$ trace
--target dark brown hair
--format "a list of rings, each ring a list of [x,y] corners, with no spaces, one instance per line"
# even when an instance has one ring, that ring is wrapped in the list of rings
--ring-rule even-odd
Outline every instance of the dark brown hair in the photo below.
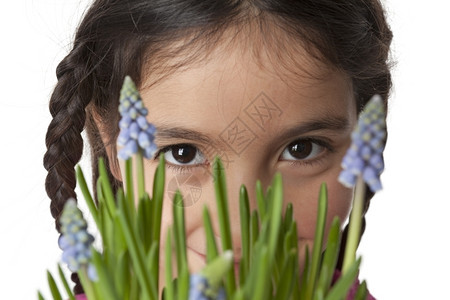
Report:
[[[46,140],[47,151],[44,157],[44,165],[48,172],[45,184],[47,193],[51,200],[50,209],[59,231],[58,218],[65,202],[71,197],[76,198],[74,190],[76,184],[74,167],[80,159],[83,151],[83,140],[81,134],[84,128],[90,141],[94,183],[98,175],[96,166],[99,157],[107,158],[105,146],[93,117],[101,118],[103,135],[107,135],[113,146],[118,133],[118,101],[121,85],[125,76],[130,75],[139,87],[141,83],[144,65],[150,68],[162,65],[174,57],[185,57],[184,62],[188,63],[200,58],[194,56],[203,51],[183,51],[191,49],[206,50],[214,48],[225,30],[234,27],[241,28],[255,20],[262,31],[272,26],[282,30],[289,39],[299,42],[321,60],[345,73],[352,81],[355,99],[360,110],[373,94],[380,94],[386,102],[391,88],[391,78],[388,60],[389,50],[392,34],[386,21],[382,6],[378,0],[159,0],[97,0],[89,8],[77,30],[72,50],[59,64],[56,71],[58,81],[50,100],[50,111],[53,118],[48,128]],[[110,178],[116,188],[122,185],[111,174]],[[182,64],[163,69],[169,72]],[[181,42],[181,47],[172,47],[175,42]],[[367,208],[372,195],[368,195]]]

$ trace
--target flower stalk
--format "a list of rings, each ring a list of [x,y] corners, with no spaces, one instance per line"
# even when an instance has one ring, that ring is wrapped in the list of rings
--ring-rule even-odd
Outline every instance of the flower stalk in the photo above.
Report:
[[[361,217],[363,212],[364,202],[366,190],[366,185],[361,176],[358,176],[357,183],[355,189],[352,211],[351,211],[348,235],[348,241],[345,248],[343,264],[342,269],[343,274],[347,273],[356,258],[356,252],[360,239],[361,223],[362,219]]]
[[[383,154],[386,141],[386,115],[383,102],[380,96],[374,95],[369,101],[361,113],[356,127],[351,136],[352,143],[342,161],[342,170],[338,179],[345,187],[354,188],[353,204],[349,222],[349,228],[342,269],[343,274],[347,273],[356,258],[356,251],[360,240],[361,224],[366,195],[366,184],[373,193],[382,190],[380,176],[384,169]]]

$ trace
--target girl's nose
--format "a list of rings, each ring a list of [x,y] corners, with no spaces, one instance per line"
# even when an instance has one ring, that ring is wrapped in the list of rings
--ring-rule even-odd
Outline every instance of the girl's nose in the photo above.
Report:
[[[268,171],[261,167],[261,164],[246,158],[237,160],[224,167],[225,169],[227,188],[228,202],[231,233],[232,240],[234,251],[235,259],[240,258],[241,254],[241,231],[240,208],[240,190],[242,185],[245,185],[248,194],[250,213],[257,208],[256,197],[256,183],[258,179],[260,181],[264,191],[269,183],[271,177]]]

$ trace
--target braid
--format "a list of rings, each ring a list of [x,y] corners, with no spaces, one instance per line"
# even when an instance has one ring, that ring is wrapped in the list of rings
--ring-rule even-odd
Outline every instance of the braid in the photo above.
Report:
[[[49,106],[51,114],[53,118],[48,128],[46,136],[46,143],[47,151],[44,156],[44,166],[48,172],[45,183],[46,191],[51,200],[50,208],[52,216],[55,218],[55,225],[58,232],[60,227],[58,219],[65,203],[69,198],[77,198],[75,193],[76,179],[74,165],[80,160],[83,150],[83,140],[81,134],[84,127],[86,117],[85,113],[85,109],[92,97],[92,89],[84,87],[92,81],[83,77],[82,69],[78,65],[76,48],[70,54],[63,59],[57,68],[57,74],[58,82],[51,97]]]
[[[76,198],[75,188],[76,186],[76,176],[74,167],[80,159],[83,151],[83,140],[81,134],[85,124],[86,115],[85,110],[92,97],[92,88],[86,86],[93,82],[83,72],[84,68],[79,66],[77,59],[78,53],[81,46],[80,45],[64,58],[58,66],[56,71],[58,82],[51,97],[49,106],[51,114],[53,118],[48,128],[46,136],[46,143],[47,151],[44,156],[44,166],[48,172],[45,183],[46,192],[51,200],[50,207],[51,213],[55,221],[55,225],[58,232],[60,232],[60,227],[59,218],[62,212],[64,205],[69,198]],[[76,273],[72,273],[71,279],[75,284],[74,290],[75,294],[84,293]]]

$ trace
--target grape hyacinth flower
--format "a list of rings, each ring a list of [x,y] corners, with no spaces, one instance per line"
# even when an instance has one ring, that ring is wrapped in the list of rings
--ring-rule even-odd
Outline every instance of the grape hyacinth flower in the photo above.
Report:
[[[374,95],[367,104],[364,110],[360,115],[356,129],[352,132],[352,143],[342,161],[342,170],[339,176],[339,180],[345,187],[354,187],[358,176],[362,176],[362,178],[369,187],[372,192],[376,192],[382,189],[380,176],[384,169],[384,164],[382,154],[385,146],[386,136],[386,116],[382,100],[379,95]]]
[[[345,187],[355,187],[352,210],[350,217],[348,234],[345,249],[342,271],[344,275],[350,268],[355,259],[360,237],[362,214],[366,196],[366,183],[372,192],[376,192],[382,189],[380,178],[384,165],[382,156],[386,140],[386,115],[383,102],[379,95],[375,95],[369,100],[359,118],[358,123],[355,129],[352,133],[352,143],[343,159],[342,164],[343,169],[340,174],[338,179]]]
[[[148,159],[152,158],[157,149],[154,140],[156,130],[154,125],[150,123],[146,120],[147,110],[144,106],[140,95],[134,83],[130,77],[126,75],[120,94],[120,100],[119,111],[121,115],[121,119],[119,123],[120,131],[118,138],[118,145],[123,147],[118,153],[119,158],[126,160],[141,149],[144,157]]]
[[[225,293],[225,289],[221,288],[216,292],[212,289],[208,280],[204,275],[200,274],[192,274],[190,277],[190,281],[189,300],[226,300]]]
[[[233,258],[232,251],[227,250],[220,256],[216,258],[210,263],[199,273],[190,275],[189,283],[190,287],[189,292],[189,300],[226,300],[226,294],[224,289],[221,285],[221,281],[232,265]]]
[[[87,267],[87,272],[88,276],[91,280],[96,281],[97,277],[94,266],[90,262],[92,254],[90,248],[94,240],[93,236],[87,232],[87,225],[86,221],[83,217],[81,212],[78,208],[75,199],[70,199],[65,203],[61,218],[60,216],[61,230],[62,234],[59,238],[58,242],[59,246],[63,251],[62,258],[63,262],[67,263],[69,269],[73,272],[78,272],[83,267]]]

